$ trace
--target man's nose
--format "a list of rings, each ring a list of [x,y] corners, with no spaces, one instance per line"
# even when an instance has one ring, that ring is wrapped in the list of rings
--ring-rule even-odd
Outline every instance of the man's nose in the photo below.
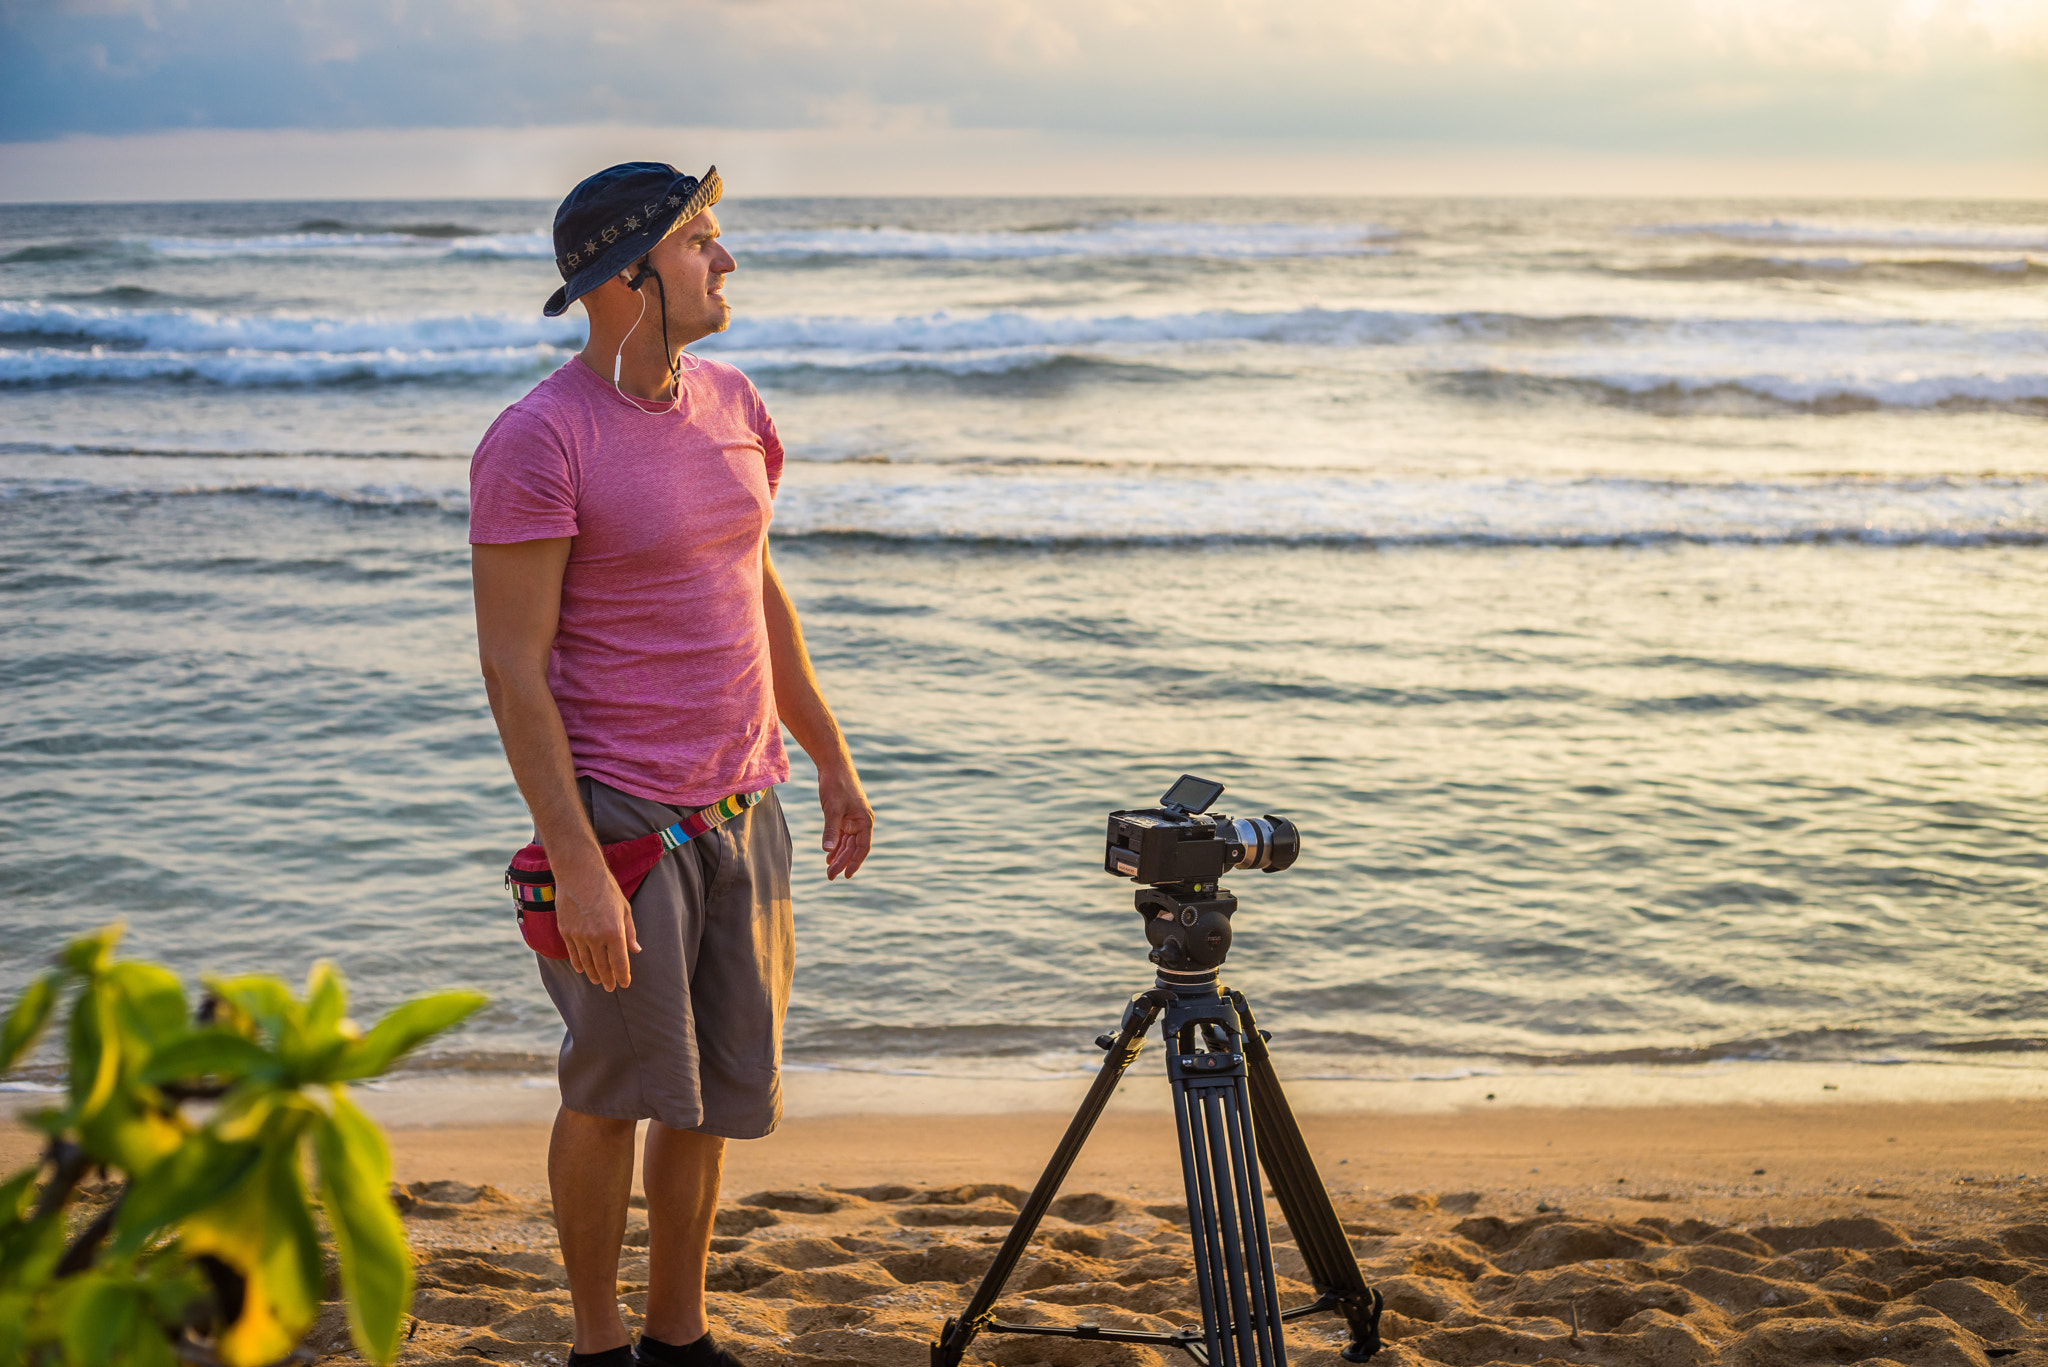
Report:
[[[720,274],[728,274],[737,269],[737,262],[730,252],[720,245],[719,250],[719,261],[714,263],[713,270]]]

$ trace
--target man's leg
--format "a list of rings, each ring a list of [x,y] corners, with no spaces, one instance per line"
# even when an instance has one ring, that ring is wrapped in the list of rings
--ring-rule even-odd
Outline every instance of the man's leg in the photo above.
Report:
[[[722,1170],[724,1139],[696,1131],[672,1129],[656,1121],[648,1126],[642,1176],[648,1204],[649,1234],[649,1288],[643,1334],[659,1342],[680,1346],[694,1343],[709,1330],[705,1312],[705,1276]]]
[[[575,1323],[575,1353],[596,1353],[626,1345],[630,1338],[618,1310],[617,1275],[631,1188],[635,1121],[582,1114],[565,1106],[558,1111],[549,1149],[549,1180],[559,1241],[571,1292]]]

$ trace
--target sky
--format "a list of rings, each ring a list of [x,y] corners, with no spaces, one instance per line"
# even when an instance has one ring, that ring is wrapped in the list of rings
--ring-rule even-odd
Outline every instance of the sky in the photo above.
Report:
[[[730,193],[1628,193],[2048,196],[2048,0],[0,0],[0,199],[558,195],[564,176],[616,156],[719,163]]]

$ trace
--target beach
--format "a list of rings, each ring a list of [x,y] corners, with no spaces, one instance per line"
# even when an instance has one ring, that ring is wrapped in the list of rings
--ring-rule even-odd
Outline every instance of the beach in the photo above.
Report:
[[[2048,1109],[2008,1101],[1508,1108],[1304,1113],[1301,1125],[1367,1277],[1388,1298],[1379,1363],[1814,1364],[2048,1362]],[[714,1330],[754,1365],[920,1367],[939,1322],[960,1308],[1070,1117],[1063,1111],[795,1116],[766,1140],[730,1144],[711,1273]],[[402,1363],[565,1362],[571,1324],[546,1202],[544,1096],[530,1118],[499,1123],[397,1123],[388,1131],[421,1280]],[[1169,1115],[1119,1103],[1102,1120],[1001,1304],[1006,1319],[1168,1328],[1193,1318],[1184,1199]],[[968,1353],[972,1364],[1143,1367],[1180,1361],[1143,1347],[985,1336]],[[1288,1329],[1290,1362],[1335,1367],[1342,1321],[1311,1316]],[[644,1305],[644,1214],[635,1198],[619,1292],[630,1312]],[[1312,1299],[1277,1211],[1272,1212],[1285,1303]],[[339,1309],[331,1306],[310,1341],[332,1363],[351,1360]],[[9,1165],[26,1155],[17,1130],[0,1147]]]
[[[1581,1362],[1642,1363],[1979,1362],[1987,1348],[2048,1360],[2048,1186],[2036,1174],[2048,1157],[2048,1120],[2038,1106],[2004,1105],[1504,1111],[1426,1115],[1304,1117],[1304,1127],[1367,1277],[1388,1298],[1381,1363]],[[922,1365],[941,1319],[959,1310],[1069,1117],[1037,1114],[801,1119],[764,1142],[732,1145],[712,1276],[716,1330],[752,1363]],[[424,1198],[408,1223],[423,1258],[419,1337],[403,1360],[565,1361],[563,1316],[544,1203],[541,1127],[395,1131],[399,1175]],[[1179,1168],[1166,1116],[1107,1117],[1077,1166],[1001,1307],[1028,1322],[1168,1329],[1194,1320]],[[968,1359],[1010,1366],[1179,1363],[1180,1355],[1139,1347],[984,1336]],[[1341,1319],[1319,1316],[1289,1329],[1290,1362],[1333,1367],[1344,1342]],[[1276,1259],[1288,1305],[1313,1299],[1280,1225]],[[433,1204],[434,1183],[453,1176],[462,1187],[495,1181],[506,1199]],[[622,1302],[637,1310],[645,1261],[622,1265]]]

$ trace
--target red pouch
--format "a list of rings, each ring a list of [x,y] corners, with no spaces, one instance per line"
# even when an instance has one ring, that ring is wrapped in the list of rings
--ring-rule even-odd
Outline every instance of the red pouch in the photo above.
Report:
[[[528,843],[513,856],[505,879],[512,890],[521,934],[529,948],[545,957],[566,961],[568,955],[557,925],[555,879],[545,851],[539,843]],[[604,858],[623,894],[630,898],[669,847],[659,831],[625,842],[602,846]]]
[[[655,865],[669,851],[761,802],[768,790],[731,795],[694,812],[673,825],[629,841],[602,845],[603,857],[624,895],[630,899]],[[566,960],[568,955],[557,924],[555,880],[543,846],[531,842],[516,853],[506,873],[506,885],[512,889],[521,935],[533,952],[552,959]]]

